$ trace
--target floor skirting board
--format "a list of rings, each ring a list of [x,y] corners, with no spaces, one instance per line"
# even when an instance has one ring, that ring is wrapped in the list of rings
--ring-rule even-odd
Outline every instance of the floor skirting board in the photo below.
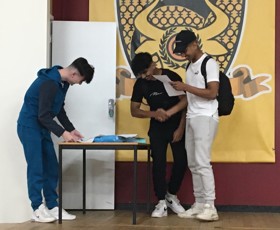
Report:
[[[263,212],[280,213],[280,206],[261,206],[241,205],[216,205],[217,210],[223,212]],[[115,209],[120,210],[126,210],[131,209],[131,204],[125,203],[121,204],[116,204]],[[139,204],[137,204],[137,208],[139,211],[146,210],[147,208],[147,204],[143,203]],[[152,211],[154,207],[157,204],[150,204],[150,210]],[[182,206],[186,209],[190,208],[190,205],[184,205]]]

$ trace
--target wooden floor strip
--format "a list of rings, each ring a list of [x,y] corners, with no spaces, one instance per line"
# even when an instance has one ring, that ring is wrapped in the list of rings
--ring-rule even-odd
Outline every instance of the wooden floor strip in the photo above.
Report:
[[[221,229],[232,230],[280,230],[280,213],[258,213],[230,212],[219,212],[220,221],[211,222],[202,222],[195,219],[184,219],[180,218],[175,214],[170,211],[168,217],[158,218],[151,218],[150,215],[142,211],[137,213],[137,224],[132,226],[132,213],[128,210],[116,210],[114,211],[89,211],[85,214],[79,211],[70,212],[77,215],[77,219],[73,221],[65,221],[61,224],[56,223],[36,223],[29,221],[23,223],[11,224],[0,224],[0,230],[73,230],[77,229],[86,230],[128,230],[132,229],[139,230],[161,230],[170,229],[179,230],[183,229],[190,230],[217,230]]]

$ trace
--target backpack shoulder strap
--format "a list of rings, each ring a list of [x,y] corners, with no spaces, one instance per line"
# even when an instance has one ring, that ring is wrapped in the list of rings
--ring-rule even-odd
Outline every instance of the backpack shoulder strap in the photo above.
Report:
[[[205,82],[205,88],[207,88],[207,80],[206,65],[207,61],[212,57],[210,56],[206,56],[203,61],[201,65],[201,73],[204,78]]]
[[[186,66],[185,70],[187,71],[188,68],[191,63],[191,62],[190,60]]]

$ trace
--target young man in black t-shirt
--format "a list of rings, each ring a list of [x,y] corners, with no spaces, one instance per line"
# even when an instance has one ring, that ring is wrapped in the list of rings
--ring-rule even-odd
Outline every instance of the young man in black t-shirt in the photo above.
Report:
[[[171,81],[182,81],[178,74],[167,69],[160,69],[156,67],[156,63],[152,62],[152,56],[148,53],[139,53],[133,58],[131,66],[132,70],[137,79],[133,89],[131,101],[131,113],[133,117],[144,118],[150,118],[150,125],[148,134],[150,139],[153,162],[153,176],[154,190],[159,202],[152,213],[151,217],[160,217],[167,216],[167,206],[171,208],[175,213],[181,213],[185,211],[181,205],[176,195],[181,185],[186,170],[187,162],[184,133],[185,131],[185,110],[179,112],[170,117],[166,116],[166,111],[174,109],[182,104],[186,104],[186,95],[170,97],[167,93],[162,82],[154,78],[153,75],[167,75]],[[172,174],[168,183],[166,181],[166,156],[168,143],[171,147],[173,156],[173,162]],[[145,111],[140,108],[143,98],[145,99],[150,107],[150,111]]]

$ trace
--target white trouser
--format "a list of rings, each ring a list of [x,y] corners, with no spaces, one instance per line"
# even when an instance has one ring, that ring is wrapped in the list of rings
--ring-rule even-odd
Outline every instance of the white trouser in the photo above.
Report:
[[[215,184],[213,172],[212,167],[210,163],[211,159],[211,149],[216,133],[218,125],[218,122],[211,117],[207,116],[200,116],[192,118],[187,118],[186,125],[186,146],[188,161],[188,165],[190,170],[192,174],[194,195],[196,203],[205,203],[214,204],[215,196]]]

